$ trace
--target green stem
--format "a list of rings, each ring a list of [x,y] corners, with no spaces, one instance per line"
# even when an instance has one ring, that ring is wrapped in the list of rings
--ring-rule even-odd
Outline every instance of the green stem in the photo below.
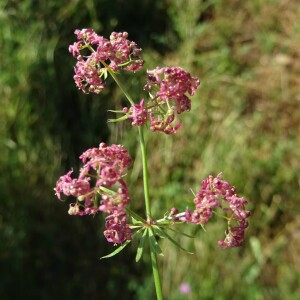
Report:
[[[142,157],[143,173],[144,193],[146,210],[147,220],[149,223],[152,221],[151,212],[151,207],[149,193],[148,175],[147,158],[146,146],[145,144],[143,131],[143,127],[138,127],[140,144]],[[154,250],[153,251],[150,246],[150,252],[152,268],[155,287],[156,292],[157,300],[163,300],[162,291],[159,273],[158,269],[157,256],[157,255]],[[149,229],[152,230],[151,226]]]
[[[161,284],[158,268],[157,255],[152,249],[150,249],[150,253],[152,266],[153,275],[155,286],[156,293],[157,299],[158,300],[163,300],[163,298]],[[149,229],[152,230],[152,228]]]
[[[146,147],[144,139],[143,129],[144,128],[139,126],[138,129],[139,135],[139,139],[141,151],[142,160],[143,172],[144,195],[144,196],[146,211],[147,221],[151,221],[151,207],[149,193],[149,184],[148,175],[147,156]]]
[[[133,105],[135,104],[134,102],[130,96],[127,92],[123,87],[121,83],[118,79],[114,72],[109,69],[108,65],[103,62],[101,63],[103,63],[106,68],[107,66],[108,71],[115,81],[126,97],[132,106]]]
[[[144,139],[143,128],[139,126],[138,128],[139,136],[139,140],[141,151],[142,160],[143,172],[143,178],[144,192],[146,211],[147,221],[151,221],[151,209],[149,193],[148,175],[147,158],[146,147]],[[107,67],[110,74],[113,78],[126,97],[132,106],[133,104],[134,106],[134,102],[130,96],[120,82],[114,72],[110,70],[108,66],[104,63],[103,63],[105,67]]]
[[[144,197],[146,210],[146,215],[148,224],[151,224],[152,220],[151,211],[151,206],[149,192],[149,180],[148,175],[147,156],[145,140],[144,141],[143,127],[139,126],[138,128],[139,136],[139,140],[141,152],[142,159],[143,175]],[[157,256],[155,252],[150,248],[150,253],[153,273],[156,292],[157,300],[163,300],[162,294],[162,290],[160,280],[158,269]],[[121,83],[118,79],[114,72],[110,70],[108,66],[104,63],[103,63],[106,68],[107,66],[108,71],[124,94],[132,106],[134,102],[130,96],[123,87]]]

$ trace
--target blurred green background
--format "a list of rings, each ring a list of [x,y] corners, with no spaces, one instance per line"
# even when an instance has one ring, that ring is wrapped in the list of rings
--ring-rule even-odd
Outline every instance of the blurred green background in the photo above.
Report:
[[[106,110],[119,108],[127,102],[110,79],[101,96],[84,95],[77,90],[72,79],[74,60],[68,52],[68,44],[75,42],[74,29],[93,27],[98,33],[107,37],[113,31],[127,31],[130,38],[143,48],[145,68],[136,75],[126,75],[122,79],[137,102],[146,94],[142,91],[146,70],[158,66],[179,65],[202,79],[201,87],[192,100],[192,111],[183,115],[184,127],[170,138],[158,133],[147,133],[151,191],[154,215],[158,218],[171,207],[185,208],[205,176],[223,171],[223,178],[236,186],[239,193],[248,199],[252,215],[244,246],[239,249],[221,249],[216,246],[216,241],[223,238],[224,225],[214,219],[206,227],[206,232],[195,226],[187,226],[185,231],[197,235],[193,241],[175,235],[182,245],[196,254],[190,255],[176,249],[166,241],[160,241],[165,256],[160,261],[164,293],[167,299],[300,299],[300,206],[299,202],[300,134],[300,7],[297,0],[144,0],[84,0],[57,1],[1,0],[0,5],[0,258],[0,299],[155,299],[149,260],[146,256],[138,265],[134,261],[136,245],[130,246],[112,259],[102,261],[98,259],[114,249],[103,238],[103,217],[72,217],[67,215],[68,205],[57,200],[53,190],[57,178],[71,168],[78,169],[78,157],[85,149],[97,146],[100,141],[124,144],[136,160],[128,176],[133,209],[143,212],[141,167],[135,129],[128,124],[108,125],[106,119],[111,116]],[[180,295],[179,285],[185,282],[192,286],[189,295]]]

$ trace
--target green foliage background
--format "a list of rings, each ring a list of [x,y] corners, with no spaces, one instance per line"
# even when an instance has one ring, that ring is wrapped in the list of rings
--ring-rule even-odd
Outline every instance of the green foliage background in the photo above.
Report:
[[[138,264],[134,263],[135,247],[129,248],[111,260],[99,262],[99,258],[112,250],[103,237],[103,217],[89,218],[71,217],[67,215],[67,204],[59,202],[54,196],[53,188],[58,177],[72,167],[78,169],[78,156],[87,148],[97,146],[100,141],[124,144],[137,159],[128,177],[133,207],[143,212],[141,168],[135,130],[127,124],[107,125],[107,110],[119,108],[125,100],[111,81],[100,96],[82,95],[76,88],[72,80],[74,60],[66,49],[74,40],[73,32],[77,28],[91,27],[107,37],[113,31],[128,31],[130,38],[143,48],[143,54],[148,70],[156,66],[179,65],[202,79],[201,89],[193,99],[192,112],[184,114],[184,125],[181,131],[170,137],[151,133],[147,134],[154,217],[158,218],[171,207],[185,209],[193,198],[190,189],[197,191],[203,178],[222,171],[224,179],[230,181],[249,201],[249,207],[253,213],[244,247],[240,249],[219,249],[215,242],[223,237],[224,225],[213,221],[203,230],[194,226],[185,229],[197,237],[193,240],[176,237],[183,245],[196,253],[192,256],[176,249],[165,241],[160,241],[165,255],[160,261],[165,299],[299,299],[300,247],[299,162],[300,44],[300,8],[296,0],[236,0],[140,1],[136,0],[66,1],[2,1],[0,3],[0,279],[0,299],[120,299],[153,299],[154,295],[148,257]],[[145,69],[136,76],[127,75],[123,80],[137,101],[143,97]],[[193,291],[187,296],[179,294],[178,285],[188,281]]]

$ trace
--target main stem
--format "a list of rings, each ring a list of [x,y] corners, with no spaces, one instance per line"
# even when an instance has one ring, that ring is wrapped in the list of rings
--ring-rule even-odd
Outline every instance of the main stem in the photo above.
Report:
[[[150,252],[152,267],[154,281],[155,285],[157,300],[163,300],[162,289],[161,284],[160,277],[159,273],[158,268],[157,254],[150,248]],[[151,227],[150,230],[152,230]]]
[[[143,131],[143,127],[138,127],[139,134],[139,138],[141,150],[143,173],[144,193],[146,210],[147,220],[150,225],[151,223],[151,207],[149,193],[148,175],[147,158],[146,146],[145,143]],[[162,291],[159,273],[158,268],[157,255],[150,247],[150,252],[152,267],[153,275],[155,286],[157,298],[157,300],[163,300]],[[152,228],[149,229],[152,230]]]
[[[147,165],[147,155],[146,146],[144,138],[143,127],[139,126],[138,128],[139,136],[139,140],[141,151],[142,160],[143,174],[144,197],[146,210],[146,216],[148,224],[151,226],[152,217],[151,214],[151,206],[149,192],[148,166]],[[154,251],[150,249],[150,253],[153,273],[154,280],[157,298],[157,300],[163,300],[161,284],[158,269],[157,255]],[[114,73],[112,71],[108,71],[113,78],[128,100],[132,106],[134,102]]]
[[[109,69],[108,65],[103,62],[102,63],[106,66],[104,67],[108,68],[110,74],[113,78],[119,87],[126,97],[132,106],[133,104],[134,106],[134,102],[130,96],[127,92],[126,90],[118,79],[116,75],[115,76],[114,72]]]
[[[151,208],[149,192],[149,185],[148,174],[147,157],[147,153],[146,148],[143,131],[143,128],[139,126],[138,129],[139,135],[139,139],[141,151],[142,160],[143,174],[144,195],[145,204],[146,208],[146,217],[148,222],[150,223],[151,221]]]

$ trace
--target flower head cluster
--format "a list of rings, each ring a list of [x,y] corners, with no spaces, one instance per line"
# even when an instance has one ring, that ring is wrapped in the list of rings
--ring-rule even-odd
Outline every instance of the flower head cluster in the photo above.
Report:
[[[194,95],[201,81],[196,77],[192,77],[190,74],[179,67],[163,67],[165,68],[156,67],[156,69],[147,72],[148,76],[148,81],[145,87],[146,90],[150,90],[154,88],[159,90],[156,93],[156,97],[167,102],[173,100],[177,108],[179,114],[186,110],[190,110],[190,101],[185,97],[187,92],[190,96]],[[186,107],[180,108],[180,102],[186,102]]]
[[[124,108],[123,111],[126,114],[128,114],[127,118],[130,119],[132,119],[132,126],[142,126],[147,122],[148,118],[148,114],[144,104],[144,99],[142,99],[139,104],[136,104],[130,107],[129,111],[127,107]]]
[[[110,36],[110,40],[96,34],[92,29],[83,29],[81,30],[75,30],[78,41],[69,46],[69,52],[77,59],[77,63],[74,69],[75,73],[74,79],[77,86],[80,89],[85,93],[94,93],[99,94],[104,89],[105,85],[103,78],[106,78],[108,70],[112,70],[113,72],[117,72],[121,69],[131,72],[139,71],[143,65],[143,61],[140,56],[141,49],[137,47],[136,43],[127,39],[129,33],[123,32],[113,32]],[[84,54],[83,52],[88,52]]]
[[[61,199],[61,194],[68,196],[72,196],[76,198],[76,202],[70,204],[69,215],[84,215],[95,214],[100,211],[104,212],[108,214],[106,225],[107,230],[115,233],[114,243],[123,243],[125,239],[129,239],[132,231],[126,223],[126,215],[124,211],[130,200],[127,186],[123,179],[124,174],[131,163],[131,159],[127,151],[123,146],[117,145],[108,146],[102,142],[99,147],[86,150],[80,157],[83,164],[78,177],[72,179],[71,174],[74,172],[71,170],[57,181],[55,190],[58,198]],[[107,240],[111,241],[111,237]]]
[[[108,242],[111,242],[115,244],[122,243],[127,240],[131,240],[131,235],[133,231],[133,230],[129,228],[126,222],[126,213],[124,212],[115,211],[115,212],[107,217],[105,225],[106,229],[104,232],[104,234]]]
[[[192,77],[190,74],[179,67],[167,67],[163,68],[157,67],[156,69],[148,71],[148,79],[144,89],[148,90],[151,98],[146,105],[144,99],[137,105],[135,105],[130,108],[128,118],[133,119],[132,126],[140,126],[145,124],[149,119],[150,123],[150,130],[155,131],[160,131],[166,134],[173,134],[182,126],[178,116],[182,113],[191,109],[191,102],[187,95],[194,95],[201,81],[196,77]]]
[[[247,202],[245,199],[237,196],[235,187],[231,186],[228,182],[221,180],[221,173],[215,177],[211,175],[202,181],[202,186],[194,198],[195,209],[192,213],[190,210],[186,210],[185,216],[179,220],[189,222],[196,224],[205,224],[212,216],[214,210],[217,206],[224,211],[226,215],[225,218],[227,220],[228,226],[225,239],[224,241],[219,241],[218,245],[222,247],[239,247],[243,243],[245,230],[248,226],[248,223],[246,219],[250,216],[250,212],[245,210],[245,206]],[[232,226],[232,222],[236,224],[236,226]]]
[[[148,90],[152,93],[155,92],[152,96],[151,104],[149,102],[150,124],[150,129],[153,131],[161,131],[167,134],[175,133],[181,126],[181,121],[177,121],[180,114],[191,109],[191,102],[187,95],[194,95],[201,81],[196,77],[192,77],[190,74],[179,67],[167,67],[163,68],[157,67],[153,70],[148,71],[148,78],[147,83],[143,89]]]

